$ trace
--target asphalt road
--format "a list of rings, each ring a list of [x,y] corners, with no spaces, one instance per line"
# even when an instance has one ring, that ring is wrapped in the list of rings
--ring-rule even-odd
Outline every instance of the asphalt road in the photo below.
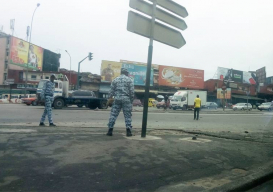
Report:
[[[200,121],[194,121],[192,112],[182,113],[163,113],[157,110],[150,110],[149,115],[147,138],[141,140],[140,136],[142,116],[142,112],[133,112],[134,137],[128,138],[124,137],[124,120],[122,112],[118,119],[113,137],[105,136],[110,111],[97,111],[85,109],[69,108],[62,110],[53,110],[54,121],[59,127],[37,127],[43,110],[41,106],[36,107],[12,104],[2,104],[0,108],[0,162],[1,166],[0,177],[0,191],[130,191],[176,191],[218,191],[226,191],[225,187],[229,187],[235,183],[244,181],[249,182],[257,172],[266,170],[271,172],[273,155],[272,151],[273,139],[273,113],[243,114],[230,113],[226,114],[216,113],[211,115],[202,110]],[[179,130],[208,133],[212,135],[198,134],[196,141],[192,139],[193,134],[184,132]],[[255,189],[271,189],[271,183],[267,183]],[[149,141],[149,137],[159,139]],[[212,136],[217,133],[219,137]]]
[[[246,131],[254,133],[256,132],[265,133],[273,132],[273,112],[268,112],[256,114],[231,114],[233,113],[225,114],[208,114],[204,111],[201,112],[199,121],[193,121],[193,112],[189,111],[188,113],[162,113],[162,110],[153,110],[148,115],[148,128],[163,129],[172,129],[195,130],[217,132],[223,131],[240,132],[244,132]],[[54,122],[59,126],[86,127],[103,128],[107,126],[110,111],[96,111],[83,108],[81,109],[74,107],[70,107],[63,110],[53,110],[53,116]],[[43,106],[36,106],[36,107],[17,104],[0,104],[0,125],[19,125],[38,126],[40,118],[43,112]],[[135,128],[142,128],[142,112],[132,112],[133,126]],[[117,128],[125,128],[123,113],[121,112],[115,126]]]

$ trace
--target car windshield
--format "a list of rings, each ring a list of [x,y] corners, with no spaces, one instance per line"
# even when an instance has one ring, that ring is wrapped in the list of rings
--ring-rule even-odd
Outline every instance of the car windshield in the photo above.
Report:
[[[238,191],[249,191],[261,181],[272,185],[267,191],[273,191],[273,107],[268,103],[273,101],[273,0],[0,0],[0,94],[2,98],[0,102],[0,192],[12,191],[79,192],[85,191],[136,192],[156,192]]]
[[[42,80],[39,82],[38,89],[43,89],[44,84],[48,81],[46,80]]]

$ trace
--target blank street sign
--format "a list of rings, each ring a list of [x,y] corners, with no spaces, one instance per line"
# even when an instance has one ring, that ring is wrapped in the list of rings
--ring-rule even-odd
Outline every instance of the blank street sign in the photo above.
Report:
[[[187,43],[179,31],[175,30],[157,22],[155,22],[154,29],[154,40],[168,45],[179,49]],[[145,37],[150,38],[151,30],[151,26],[152,20],[148,18],[134,12],[130,11],[129,12],[128,16],[127,29],[128,31],[141,35]]]
[[[185,21],[165,11],[159,8],[156,8],[156,12],[155,14],[156,18],[162,21],[179,29],[184,30],[187,28]],[[143,13],[148,14],[146,15],[152,16],[153,10],[153,8],[152,4],[150,4],[142,0],[130,0],[130,7]]]
[[[186,8],[170,0],[157,0],[157,4],[160,6],[161,6],[166,9],[184,18],[188,16],[188,12],[187,12]],[[149,0],[153,2],[155,1],[153,0]]]

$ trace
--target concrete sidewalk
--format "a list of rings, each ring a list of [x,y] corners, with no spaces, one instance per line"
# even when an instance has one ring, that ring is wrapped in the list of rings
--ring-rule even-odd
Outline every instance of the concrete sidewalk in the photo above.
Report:
[[[262,143],[255,141],[236,140],[198,135],[196,140],[192,140],[193,134],[170,130],[151,130],[146,139],[140,139],[140,129],[134,130],[135,136],[130,138],[125,137],[125,129],[115,129],[113,138],[105,136],[106,129],[96,128],[57,127],[53,128],[1,126],[0,131],[0,191],[228,191],[249,185],[264,175],[273,172],[273,156],[272,149],[273,143]]]

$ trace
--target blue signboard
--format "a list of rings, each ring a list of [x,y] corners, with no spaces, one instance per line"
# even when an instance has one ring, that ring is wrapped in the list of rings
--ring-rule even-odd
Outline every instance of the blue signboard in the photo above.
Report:
[[[147,68],[146,66],[142,66],[133,64],[122,63],[122,67],[127,69],[129,72],[129,76],[133,78],[134,80],[134,85],[145,86],[146,80],[146,74]],[[153,86],[153,69],[151,69],[150,86]]]

